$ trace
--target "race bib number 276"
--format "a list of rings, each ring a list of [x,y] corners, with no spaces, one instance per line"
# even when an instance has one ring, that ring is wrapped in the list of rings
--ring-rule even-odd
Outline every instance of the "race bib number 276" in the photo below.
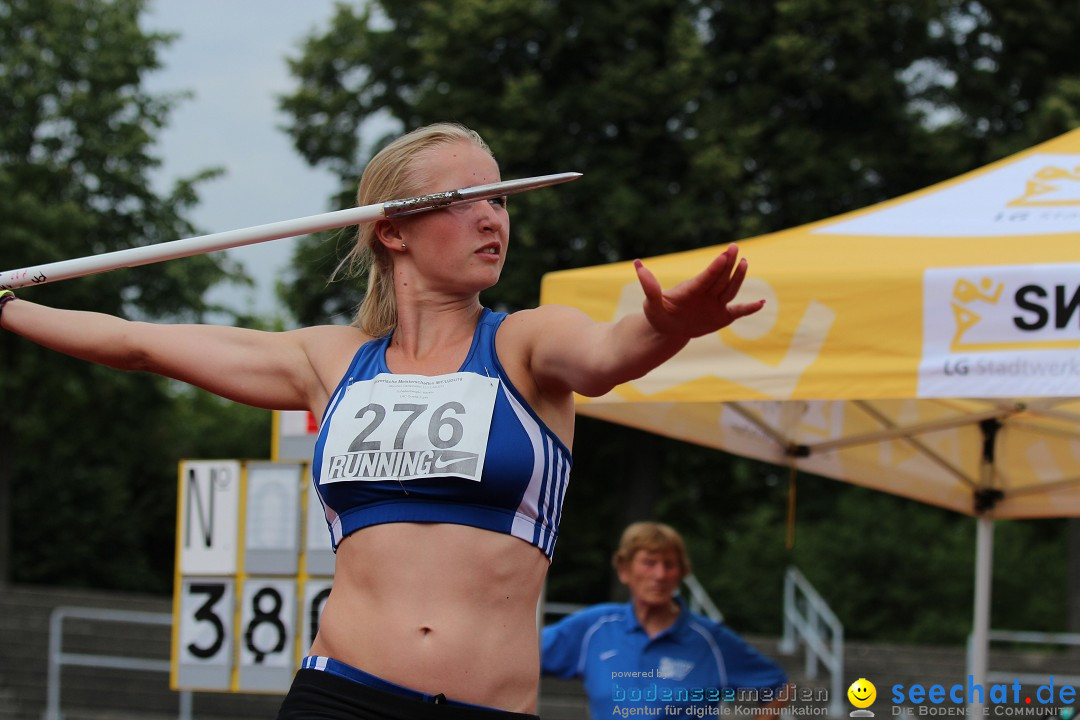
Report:
[[[320,484],[363,481],[403,480],[451,476],[480,482],[499,380],[472,373],[458,373],[434,377],[384,374],[350,385],[331,417],[324,450]]]

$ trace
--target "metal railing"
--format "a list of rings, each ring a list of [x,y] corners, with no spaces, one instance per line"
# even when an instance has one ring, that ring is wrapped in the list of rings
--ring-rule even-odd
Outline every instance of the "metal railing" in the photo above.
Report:
[[[688,603],[691,611],[699,614],[703,614],[717,622],[723,622],[723,615],[714,603],[709,595],[698,579],[692,574],[683,579],[689,593]]]
[[[1044,632],[991,630],[987,633],[989,642],[1003,642],[1080,647],[1080,633],[1050,633]],[[1018,679],[1021,684],[1046,683],[1048,674],[999,671],[994,671],[987,668],[985,682],[1011,682]],[[1053,679],[1055,685],[1064,685],[1075,686],[1080,685],[1080,675],[1062,675],[1054,672]],[[966,653],[967,666],[969,675],[972,671],[974,649],[973,634],[968,637]]]
[[[800,643],[806,648],[805,673],[810,680],[816,678],[819,662],[830,671],[830,716],[841,716],[846,714],[843,685],[844,659],[844,637],[843,626],[822,597],[800,571],[790,566],[785,574],[783,612],[783,634],[779,649],[784,654],[794,654]]]
[[[63,651],[63,632],[65,619],[77,619],[111,623],[172,626],[172,615],[168,613],[139,612],[79,607],[56,607],[50,615],[48,653],[47,690],[47,703],[42,720],[62,720],[61,706],[61,671],[63,666],[76,666],[122,670],[170,672],[170,661],[151,658],[67,652]],[[192,720],[192,695],[190,691],[180,691],[179,696],[179,720]]]

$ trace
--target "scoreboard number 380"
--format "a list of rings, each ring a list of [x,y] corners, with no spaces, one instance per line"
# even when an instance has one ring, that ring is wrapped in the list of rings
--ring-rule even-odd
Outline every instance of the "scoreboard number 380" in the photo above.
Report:
[[[318,629],[318,622],[332,583],[333,558],[322,510],[303,463],[212,461],[182,461],[179,469],[176,576],[174,587],[171,686],[178,690],[286,693],[302,657],[307,653]]]

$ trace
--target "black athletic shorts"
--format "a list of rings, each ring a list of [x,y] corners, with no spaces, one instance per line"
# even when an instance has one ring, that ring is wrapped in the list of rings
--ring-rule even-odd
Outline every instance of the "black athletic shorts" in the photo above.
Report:
[[[462,703],[448,702],[443,695],[429,696],[417,692],[414,698],[369,686],[327,671],[303,668],[297,671],[290,689],[279,710],[278,720],[539,720],[539,716],[498,710]]]

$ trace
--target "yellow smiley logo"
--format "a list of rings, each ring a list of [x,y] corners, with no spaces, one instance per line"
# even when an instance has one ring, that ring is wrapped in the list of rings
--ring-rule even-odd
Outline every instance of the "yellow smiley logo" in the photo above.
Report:
[[[860,678],[851,684],[847,692],[848,698],[852,705],[858,708],[866,708],[873,704],[876,698],[876,688],[872,683],[864,678]]]

